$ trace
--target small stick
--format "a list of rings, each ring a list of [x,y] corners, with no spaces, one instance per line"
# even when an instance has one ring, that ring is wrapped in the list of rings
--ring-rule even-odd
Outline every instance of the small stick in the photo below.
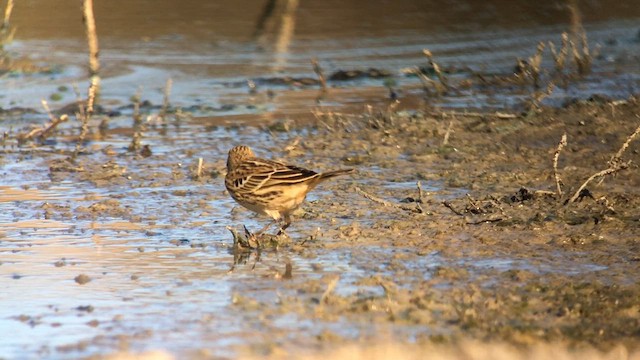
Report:
[[[559,156],[562,150],[567,144],[567,136],[565,132],[560,141],[554,154],[553,163],[554,176],[556,184],[557,190],[558,199],[562,198],[561,180],[557,169]]]
[[[368,193],[358,187],[355,187],[356,192],[357,192],[366,198],[377,203],[381,204],[386,207],[394,207],[398,208],[399,206],[395,204],[393,204],[385,200]]]
[[[368,193],[358,187],[355,187],[355,190],[364,197],[372,201],[380,204],[386,207],[391,207],[405,211],[423,214],[424,212],[419,203],[415,203],[417,204],[416,208],[413,208],[395,204],[389,202],[385,200]]]

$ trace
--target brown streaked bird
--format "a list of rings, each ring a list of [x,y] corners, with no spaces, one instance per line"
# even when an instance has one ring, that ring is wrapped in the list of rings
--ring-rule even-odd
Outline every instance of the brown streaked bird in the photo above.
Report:
[[[244,207],[257,213],[270,216],[273,220],[255,235],[259,235],[269,228],[274,223],[283,221],[278,236],[291,224],[291,215],[302,203],[305,199],[307,194],[320,183],[328,179],[341,175],[353,173],[355,169],[344,169],[320,173],[310,170],[265,159],[257,158],[248,146],[236,146],[229,151],[227,162],[227,174],[225,178],[225,186],[234,200]]]

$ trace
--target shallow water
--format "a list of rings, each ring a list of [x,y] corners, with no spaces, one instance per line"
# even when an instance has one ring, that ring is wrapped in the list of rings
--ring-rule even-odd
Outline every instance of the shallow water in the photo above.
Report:
[[[131,128],[129,116],[113,118],[107,136],[91,142],[87,162],[101,164],[111,160],[127,170],[115,180],[97,184],[70,176],[62,180],[50,178],[47,160],[66,157],[57,151],[74,149],[64,136],[55,144],[33,148],[6,147],[1,159],[0,210],[0,335],[0,358],[76,358],[122,350],[140,351],[163,348],[178,356],[200,356],[199,349],[215,349],[214,356],[234,356],[236,345],[261,344],[274,329],[284,333],[306,332],[312,338],[327,329],[353,340],[381,329],[347,319],[308,321],[290,313],[269,315],[273,325],[264,325],[258,311],[234,307],[239,295],[271,303],[296,294],[292,286],[281,287],[281,281],[305,283],[340,276],[335,292],[344,296],[358,292],[382,294],[381,287],[359,283],[372,274],[391,277],[400,266],[408,276],[429,278],[429,271],[451,260],[436,252],[415,256],[413,249],[361,246],[331,248],[336,239],[319,237],[329,245],[309,253],[302,250],[253,254],[236,265],[226,225],[244,224],[257,229],[263,220],[233,210],[234,204],[224,193],[220,178],[189,180],[189,167],[202,156],[210,169],[223,171],[226,149],[238,142],[265,144],[284,139],[252,127],[232,131],[212,124],[221,124],[228,117],[249,115],[254,122],[303,113],[324,105],[333,108],[387,102],[388,93],[383,80],[369,79],[329,84],[343,95],[316,103],[315,92],[259,82],[257,95],[249,94],[245,81],[276,76],[315,77],[308,61],[317,56],[327,74],[342,69],[380,68],[391,72],[402,95],[420,93],[418,80],[400,75],[401,69],[426,64],[421,49],[430,48],[439,63],[491,73],[509,73],[517,57],[531,57],[538,41],[558,40],[565,27],[559,11],[550,8],[516,23],[497,0],[473,22],[473,17],[457,18],[460,12],[446,13],[437,23],[429,22],[434,4],[415,5],[413,1],[400,1],[387,12],[380,4],[331,2],[300,4],[295,29],[286,46],[276,43],[279,32],[274,30],[257,42],[252,36],[262,4],[240,9],[207,2],[184,1],[178,10],[172,2],[96,2],[103,69],[101,102],[109,109],[130,105],[130,98],[141,86],[144,99],[160,105],[166,80],[172,78],[171,104],[179,108],[203,104],[216,108],[171,128],[166,136],[159,125],[148,130],[143,141],[154,149],[152,158],[140,159],[124,154],[131,137],[115,130]],[[9,73],[0,78],[0,107],[40,108],[40,101],[54,93],[62,94],[61,101],[49,101],[54,109],[75,100],[72,89],[61,90],[59,86],[86,85],[84,41],[78,15],[60,10],[66,2],[30,1],[16,5],[17,40],[8,48],[14,56],[26,56],[55,71],[45,74]],[[618,14],[585,14],[590,41],[602,44],[603,57],[595,63],[594,73],[574,87],[554,94],[549,102],[601,93],[614,97],[626,97],[640,88],[640,65],[632,60],[640,51],[634,12],[617,4]],[[460,260],[456,266],[472,269],[522,269],[538,273],[571,271],[575,274],[605,269],[601,265],[540,260],[536,262],[506,257]],[[448,108],[509,108],[527,96],[527,91],[517,89],[511,94],[483,95],[471,90],[432,100],[434,104]],[[120,201],[115,213],[78,211],[109,199]],[[309,238],[319,223],[299,221],[291,234]],[[444,199],[448,196],[441,183],[424,182],[424,190]],[[406,326],[390,327],[410,338],[429,329]],[[378,184],[390,190],[410,190],[416,185],[412,182]],[[26,116],[0,122],[2,133],[25,122]],[[320,222],[333,228],[350,224],[352,219],[337,218]],[[327,201],[333,192],[320,189],[309,200]],[[293,265],[294,279],[282,280],[287,261]],[[111,158],[98,151],[111,144],[119,155]],[[460,5],[467,17],[473,14],[473,1]],[[47,115],[28,115],[29,122],[43,123]],[[74,279],[84,273],[91,281],[79,285]],[[514,2],[518,14],[527,1]],[[199,4],[203,3],[211,17],[203,15]],[[331,159],[314,158],[314,162],[331,163]],[[70,134],[75,123],[62,126]],[[66,26],[55,27],[45,18]],[[376,169],[392,176],[391,169]],[[272,89],[274,98],[264,95]]]

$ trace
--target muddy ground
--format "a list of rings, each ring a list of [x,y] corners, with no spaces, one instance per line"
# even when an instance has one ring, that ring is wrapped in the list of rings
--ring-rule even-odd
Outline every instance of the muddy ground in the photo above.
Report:
[[[210,126],[211,119],[192,118],[187,125],[221,132],[218,142],[198,140],[185,148],[179,147],[180,132],[170,126],[168,151],[134,153],[99,141],[97,131],[84,152],[71,162],[64,138],[74,138],[62,130],[57,143],[5,147],[4,164],[38,157],[42,167],[25,170],[24,174],[48,172],[52,184],[71,181],[95,189],[125,189],[115,196],[86,195],[79,201],[40,200],[27,185],[14,194],[5,189],[2,202],[34,200],[33,205],[17,206],[12,216],[17,223],[41,219],[77,223],[69,232],[100,228],[102,222],[120,237],[133,232],[152,242],[135,248],[142,256],[150,247],[187,247],[192,255],[214,250],[223,254],[222,267],[198,263],[197,279],[234,284],[224,311],[239,324],[231,353],[258,356],[300,355],[310,351],[347,356],[369,356],[368,344],[389,344],[389,351],[416,357],[435,346],[441,353],[464,358],[466,344],[502,344],[519,356],[539,346],[553,346],[550,351],[595,351],[629,351],[637,356],[640,346],[640,141],[632,139],[615,164],[624,164],[612,174],[592,180],[575,202],[568,201],[588,177],[611,166],[609,162],[639,125],[640,103],[636,98],[614,100],[595,98],[556,108],[533,108],[524,112],[468,113],[439,111],[423,105],[400,110],[392,101],[366,110],[336,113],[321,111],[298,121],[287,120],[258,125]],[[232,204],[222,184],[226,151],[232,144],[249,141],[259,155],[322,170],[353,166],[358,174],[327,183],[298,213],[286,239],[278,239],[276,248],[234,250],[229,226],[240,231],[242,223],[255,228],[266,221]],[[135,346],[146,339],[162,337],[167,328],[108,335],[112,329],[97,320],[90,326],[104,329],[104,335],[50,350],[66,354],[85,354],[87,347],[98,347],[97,356],[119,351],[160,350],[165,355],[205,358],[220,356],[208,342],[224,324],[214,315],[194,315],[207,330],[194,335],[193,347],[174,349],[159,341],[149,346]],[[132,205],[145,199],[135,188],[169,188],[167,215],[152,206],[141,210]],[[196,158],[202,153],[215,155],[206,159],[201,177],[194,177],[194,163],[176,165],[175,152]],[[9,223],[4,225],[0,244],[8,251],[22,240]],[[43,320],[24,313],[16,303],[12,321],[36,326]],[[71,286],[88,286],[106,279],[80,272]],[[558,154],[559,195],[552,161],[564,132],[568,143]],[[164,281],[174,277],[190,284],[195,273],[177,268]],[[184,230],[185,236],[156,237],[158,233]],[[188,311],[169,301],[164,311]],[[147,276],[144,269],[131,276],[131,282]],[[163,132],[161,125],[147,132]],[[60,267],[68,262],[61,253]],[[163,216],[176,217],[163,224]],[[185,323],[170,331],[180,332]]]
[[[303,137],[281,157],[294,162],[296,158],[327,159],[319,168],[356,167],[359,173],[350,183],[329,185],[341,191],[333,198],[307,205],[300,222],[313,222],[329,216],[350,219],[344,226],[323,228],[323,240],[294,241],[289,250],[312,256],[316,249],[351,248],[368,265],[357,283],[384,291],[361,291],[344,297],[333,292],[334,276],[315,282],[282,281],[282,286],[294,295],[281,297],[276,304],[240,297],[235,306],[264,314],[290,312],[303,319],[339,319],[370,323],[372,327],[396,324],[409,328],[423,327],[411,337],[411,343],[452,343],[465,338],[525,345],[551,342],[609,350],[620,344],[637,351],[640,337],[640,202],[639,141],[633,141],[622,156],[623,161],[632,161],[626,169],[590,182],[576,202],[568,202],[584,181],[595,173],[610,167],[608,163],[639,125],[640,102],[634,98],[614,102],[595,99],[577,102],[558,109],[543,109],[507,116],[503,113],[483,115],[384,111],[351,115],[319,114],[318,132],[312,137]],[[553,166],[554,155],[564,132],[568,143],[560,152],[557,166],[562,194],[558,195]],[[345,342],[341,335],[328,331],[310,342],[320,344]],[[371,257],[367,250],[370,246],[391,249],[388,257]],[[417,183],[414,188],[382,188],[384,183]],[[441,189],[430,191],[417,188],[417,184],[443,184]],[[282,154],[283,144],[263,147],[267,153]],[[419,266],[421,257],[427,265],[434,254],[442,260],[437,266]],[[511,259],[502,265],[499,259]],[[287,345],[267,344],[276,348]],[[403,336],[388,335],[395,340]]]

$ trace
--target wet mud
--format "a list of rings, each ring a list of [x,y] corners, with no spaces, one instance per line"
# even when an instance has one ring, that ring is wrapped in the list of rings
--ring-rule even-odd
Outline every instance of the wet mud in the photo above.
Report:
[[[128,151],[125,144],[105,152],[118,137],[91,143],[75,160],[62,150],[68,141],[59,136],[56,146],[4,147],[3,164],[27,164],[2,175],[16,185],[1,189],[0,200],[6,210],[2,225],[3,273],[17,284],[42,275],[25,272],[23,267],[38,260],[65,233],[74,240],[49,262],[47,272],[57,281],[56,271],[81,266],[57,287],[123,286],[123,275],[129,279],[122,296],[123,306],[148,301],[158,286],[165,295],[154,306],[183,313],[174,330],[185,331],[194,320],[200,325],[192,346],[168,351],[207,359],[208,347],[224,338],[232,344],[227,351],[259,356],[333,349],[357,341],[365,343],[383,340],[412,347],[472,340],[523,345],[557,343],[608,351],[619,345],[636,352],[640,327],[639,300],[640,174],[637,170],[639,142],[631,140],[619,159],[629,166],[589,183],[576,201],[567,202],[589,176],[609,167],[609,162],[637,127],[640,102],[633,98],[612,102],[581,101],[562,108],[542,108],[519,114],[469,114],[423,110],[397,111],[383,103],[366,113],[336,114],[329,112],[283,126],[278,122],[255,127],[215,127],[215,137],[225,140],[213,142],[195,137],[189,148],[179,147],[181,131],[202,129],[197,118],[169,126],[165,135],[157,138],[152,129],[146,141],[155,152],[147,158]],[[251,143],[259,154],[317,169],[356,167],[357,175],[325,184],[299,211],[286,239],[275,237],[259,245],[238,250],[227,227],[242,234],[243,225],[256,230],[266,221],[234,205],[222,185],[226,149],[234,143]],[[95,315],[104,310],[112,319],[86,318],[88,326],[106,333],[47,350],[71,354],[87,354],[92,346],[100,353],[126,343],[153,343],[167,335],[166,330],[152,326],[153,317],[131,309],[114,315],[112,306],[93,302],[90,296],[82,306],[91,306]],[[47,311],[34,316],[35,306],[5,308],[3,316],[31,327],[67,328],[64,319],[48,321]],[[184,267],[171,266],[167,277],[145,270],[157,255],[137,257],[166,251]],[[221,319],[202,296],[220,281],[232,288],[214,307],[227,314]],[[68,255],[67,247],[109,248],[119,242],[126,252]],[[200,304],[192,310],[172,293],[187,286]],[[556,174],[552,161],[564,133],[568,143],[559,153]],[[206,156],[200,177],[194,175],[196,157]],[[108,264],[123,255],[132,266]],[[119,328],[132,311],[137,322]],[[228,325],[234,334],[218,333],[217,327]],[[53,186],[63,186],[48,200],[46,194]],[[19,186],[18,178],[37,180]],[[36,235],[50,227],[53,233]],[[88,236],[91,243],[78,246]]]

